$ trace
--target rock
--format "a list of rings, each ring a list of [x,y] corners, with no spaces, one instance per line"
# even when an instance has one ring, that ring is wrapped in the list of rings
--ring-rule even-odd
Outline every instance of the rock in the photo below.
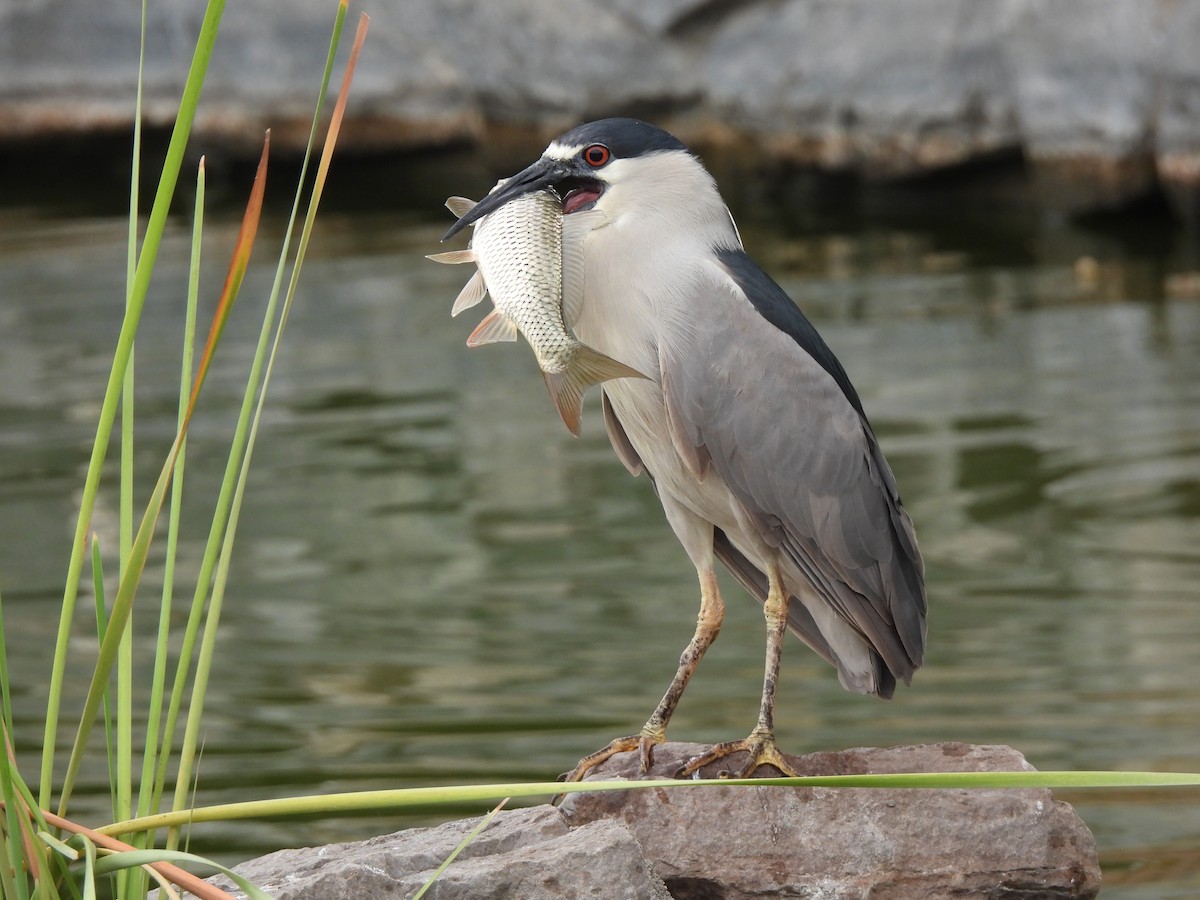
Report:
[[[501,813],[449,866],[427,895],[431,898],[615,898],[744,900],[771,896],[904,899],[934,897],[1091,898],[1098,892],[1100,876],[1092,835],[1071,809],[1044,790],[883,790],[728,786],[570,794],[559,808],[544,806]],[[285,850],[239,865],[237,870],[280,900],[337,900],[373,896],[411,896],[474,827],[477,819],[315,849]],[[857,749],[790,758],[805,774],[932,771],[1007,771],[1032,769],[1020,754],[1010,748],[950,743],[887,749]],[[664,777],[707,747],[670,742],[656,748],[653,777]],[[592,778],[635,777],[636,754],[621,754],[597,769]]]
[[[344,151],[418,150],[473,145],[485,148],[499,171],[541,149],[548,137],[580,120],[614,113],[653,117],[707,154],[725,150],[745,158],[744,170],[801,166],[850,173],[872,180],[905,178],[996,158],[1029,160],[1046,205],[1070,211],[1116,208],[1161,186],[1190,219],[1200,215],[1200,0],[918,0],[892,5],[869,0],[605,0],[524,0],[487,4],[415,0],[375,10],[341,142]],[[139,9],[135,3],[97,7],[82,0],[24,0],[0,5],[0,141],[122,131],[130,127],[136,74]],[[195,129],[197,140],[252,154],[270,125],[278,148],[297,148],[305,139],[334,11],[332,0],[295,0],[282,17],[252,5],[228,5]],[[199,7],[185,0],[162,0],[149,6],[145,96],[146,121],[161,127],[171,122],[200,21]]]
[[[627,823],[674,897],[737,900],[770,896],[861,898],[918,898],[964,896],[1019,898],[1094,897],[1099,889],[1100,873],[1092,834],[1068,805],[1054,800],[1049,790],[984,790],[795,789],[729,787],[691,791],[682,789],[572,795],[561,806],[568,822],[575,826],[615,819]],[[802,774],[845,774],[938,771],[1013,771],[1033,768],[1012,748],[948,743],[886,749],[858,749],[789,758]],[[707,747],[691,744],[668,744],[657,748],[653,776],[664,777]],[[597,778],[631,777],[638,762],[629,754],[614,758],[592,775]],[[706,768],[704,776],[717,776],[720,764]]]
[[[695,21],[711,11],[711,0],[610,0],[609,5],[623,16],[636,22],[640,27],[653,34],[665,36],[686,26],[689,21]]]
[[[1115,208],[1152,190],[1155,182],[1153,138],[1162,80],[1161,57],[1174,0],[1113,0],[1098,5],[1094,0],[1027,0],[1016,20],[1008,46],[1009,65],[1021,126],[1023,147],[1032,164],[1046,205],[1069,211]]]
[[[488,897],[522,900],[560,900],[564,898],[627,898],[631,900],[668,900],[669,896],[661,880],[652,872],[631,832],[617,821],[601,821],[579,828],[570,828],[555,807],[543,806],[502,812],[459,855],[426,895],[431,900],[473,900]],[[238,866],[237,871],[279,900],[354,900],[366,897],[412,897],[479,821],[473,818],[431,828],[401,832],[356,843],[336,844],[314,849],[282,850]],[[242,896],[227,878],[212,879],[230,893]]]
[[[102,9],[74,0],[31,0],[0,5],[0,136],[11,139],[111,131],[131,127],[137,74],[140,4],[120,3]],[[271,126],[276,147],[303,147],[310,126],[337,5],[326,0],[295,0],[284,17],[244,4],[229,4],[224,13],[196,123],[196,132],[203,140],[218,140],[235,150],[257,153],[264,129]],[[412,148],[440,145],[479,137],[482,131],[477,101],[453,55],[458,49],[438,36],[446,23],[433,3],[409,3],[401,16],[376,15],[371,24],[370,52],[365,52],[355,78],[354,105],[341,146]],[[172,124],[202,18],[203,6],[183,0],[160,0],[148,6],[144,98],[144,113],[148,125],[164,127]],[[343,59],[356,23],[349,16],[343,38]]]
[[[946,167],[1020,146],[1020,138],[1003,52],[1011,15],[1012,2],[975,3],[970,0],[918,0],[898,6],[883,6],[870,0],[825,3],[794,0],[781,6],[755,3],[727,17],[706,47],[703,76],[707,103],[716,115],[764,138],[772,154],[797,164],[857,170],[872,178],[904,176]]]
[[[522,2],[469,4],[459,16],[445,16],[441,38],[451,47],[451,58],[470,84],[487,121],[528,127],[539,134],[538,143],[582,119],[617,110],[673,108],[684,103],[698,91],[685,48],[659,38],[617,8],[584,0],[526,0]]]
[[[1159,62],[1163,73],[1156,133],[1156,167],[1159,180],[1175,208],[1182,218],[1194,224],[1200,223],[1200,53],[1196,52],[1197,36],[1200,32],[1200,4],[1189,3],[1178,6],[1169,26]]]

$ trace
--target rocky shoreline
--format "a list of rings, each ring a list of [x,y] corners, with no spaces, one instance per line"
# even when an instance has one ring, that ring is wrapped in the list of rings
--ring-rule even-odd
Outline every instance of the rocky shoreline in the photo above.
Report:
[[[517,0],[501,4],[459,4],[414,0],[367,10],[374,18],[341,145],[343,152],[386,154],[468,147],[480,149],[501,169],[541,148],[547,137],[580,120],[614,113],[641,115],[669,128],[707,155],[736,155],[754,167],[800,167],[885,182],[972,166],[1006,155],[1025,159],[1043,206],[1070,212],[1110,210],[1160,191],[1184,220],[1200,217],[1200,0],[919,0],[897,5],[865,0],[605,0]],[[0,7],[0,144],[120,131],[129,128],[136,72],[138,7],[128,4],[99,7],[77,0],[30,0]],[[272,126],[277,147],[303,140],[335,4],[302,0],[278,16],[254,5],[230,4],[214,58],[195,136],[235,154],[254,152],[263,128]],[[170,123],[202,10],[185,0],[151,3],[146,66],[146,112],[150,124]]]

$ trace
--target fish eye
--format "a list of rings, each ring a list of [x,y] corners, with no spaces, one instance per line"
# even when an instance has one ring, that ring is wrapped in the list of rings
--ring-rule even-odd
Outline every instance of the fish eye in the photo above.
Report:
[[[593,144],[586,148],[582,153],[582,157],[587,164],[594,168],[599,168],[606,164],[611,158],[611,153],[608,147],[601,144]]]

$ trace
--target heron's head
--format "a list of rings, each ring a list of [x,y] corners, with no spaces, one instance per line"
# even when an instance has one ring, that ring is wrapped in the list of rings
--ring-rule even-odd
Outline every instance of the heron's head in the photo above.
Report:
[[[539,160],[500,185],[450,228],[443,239],[516,198],[536,190],[553,190],[562,200],[564,216],[594,208],[602,211],[607,224],[629,220],[644,226],[686,233],[702,228],[731,233],[736,243],[736,229],[709,173],[681,141],[662,129],[639,120],[624,118],[609,118],[580,125],[552,141]]]

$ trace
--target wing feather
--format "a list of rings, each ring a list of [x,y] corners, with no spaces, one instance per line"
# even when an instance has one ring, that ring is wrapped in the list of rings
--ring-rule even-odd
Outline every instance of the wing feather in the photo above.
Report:
[[[787,295],[755,266],[753,278],[746,277],[747,257],[735,267],[713,267],[691,320],[690,347],[674,348],[663,364],[669,375],[663,386],[675,441],[685,438],[693,446],[681,457],[710,464],[736,496],[762,541],[781,548],[820,598],[871,644],[893,675],[907,682],[924,657],[926,605],[922,563],[911,522],[895,489],[895,481],[842,367]],[[770,317],[761,307],[770,304]]]
[[[629,438],[624,427],[618,418],[613,408],[606,391],[602,387],[602,403],[603,419],[610,442],[616,454],[628,471],[635,477],[645,472],[645,466]]]

